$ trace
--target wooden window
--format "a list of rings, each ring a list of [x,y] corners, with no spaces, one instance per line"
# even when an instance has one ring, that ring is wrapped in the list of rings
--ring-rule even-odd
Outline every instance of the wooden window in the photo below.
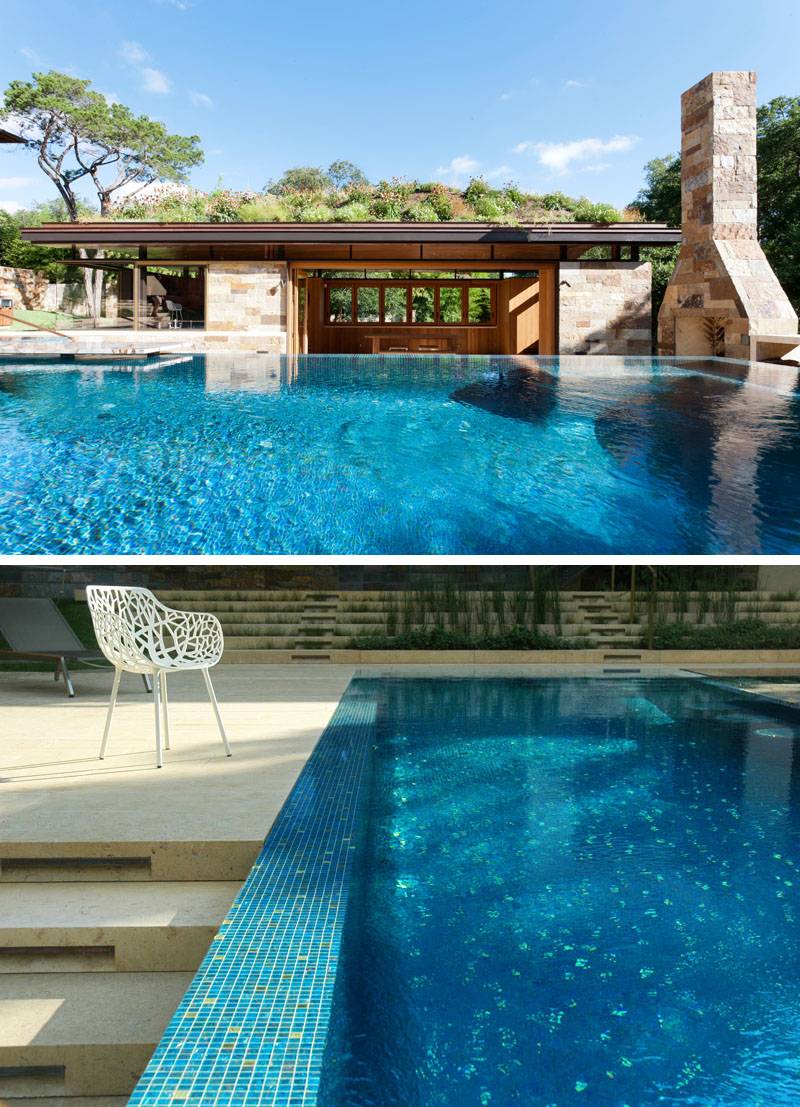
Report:
[[[328,318],[330,323],[352,323],[353,319],[352,305],[353,297],[353,287],[348,285],[340,285],[329,288],[328,305]]]
[[[408,320],[408,286],[387,285],[384,289],[384,309],[383,322],[387,324],[405,324]]]
[[[376,285],[362,285],[357,287],[357,322],[362,323],[376,323],[380,321],[380,287]]]
[[[479,326],[494,325],[496,321],[496,282],[452,277],[448,280],[423,279],[419,280],[325,280],[326,322],[336,325],[394,326],[411,324],[421,326]]]
[[[439,287],[439,322],[443,324],[461,324],[463,317],[463,288],[444,285]]]

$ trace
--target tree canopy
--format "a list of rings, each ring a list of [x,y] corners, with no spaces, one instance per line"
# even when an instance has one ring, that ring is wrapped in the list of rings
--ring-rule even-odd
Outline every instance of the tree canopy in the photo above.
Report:
[[[665,157],[651,159],[644,167],[646,185],[637,195],[633,204],[648,222],[666,222],[673,227],[680,227],[682,218],[681,205],[681,155],[669,155]]]
[[[277,181],[269,181],[263,191],[279,195],[291,192],[309,192],[333,190],[339,191],[356,186],[368,186],[369,182],[362,170],[354,162],[339,159],[333,162],[326,171],[320,166],[295,166],[287,169]]]
[[[758,109],[758,167],[759,231],[762,248],[794,306],[800,309],[800,97],[777,97]]]
[[[170,135],[163,124],[146,116],[137,116],[121,103],[110,103],[99,93],[91,89],[91,82],[52,71],[35,74],[32,81],[13,80],[4,95],[4,117],[12,116],[27,147],[36,153],[39,166],[53,183],[67,207],[71,219],[76,219],[80,203],[76,191],[79,185],[91,184],[97,196],[101,214],[105,214],[116,192],[122,189],[129,193],[156,181],[184,182],[188,170],[204,160],[198,136]]]

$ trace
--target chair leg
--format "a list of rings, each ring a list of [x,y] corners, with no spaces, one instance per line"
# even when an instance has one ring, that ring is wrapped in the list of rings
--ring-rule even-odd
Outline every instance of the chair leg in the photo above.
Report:
[[[170,736],[169,731],[168,708],[167,685],[167,672],[162,670],[160,674],[161,682],[162,714],[163,714],[164,746],[166,750],[170,750]]]
[[[162,750],[161,717],[161,699],[160,690],[161,686],[158,672],[154,677],[153,684],[155,719],[156,745],[157,767],[161,768],[163,763]]]
[[[145,673],[141,675],[142,677],[146,692],[148,693],[152,693],[152,687],[151,680],[149,674]]]
[[[65,657],[59,657],[59,666],[63,675],[67,693],[69,697],[73,698],[75,694]]]
[[[104,760],[109,737],[112,717],[118,691],[122,669],[115,667],[115,672],[111,695],[106,720],[105,728],[99,757]]]
[[[205,668],[202,670],[208,692],[215,714],[227,756],[230,757],[232,754],[224,728],[220,713],[208,670]]]

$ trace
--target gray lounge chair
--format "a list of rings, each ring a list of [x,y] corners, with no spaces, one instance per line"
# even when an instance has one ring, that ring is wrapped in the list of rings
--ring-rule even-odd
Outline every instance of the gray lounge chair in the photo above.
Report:
[[[73,697],[75,693],[67,664],[68,659],[99,667],[108,667],[105,658],[100,649],[86,649],[50,598],[14,598],[0,597],[0,632],[11,649],[0,649],[0,661],[51,661],[55,664],[54,679],[63,676],[68,696]],[[146,691],[152,691],[149,677],[143,675]]]

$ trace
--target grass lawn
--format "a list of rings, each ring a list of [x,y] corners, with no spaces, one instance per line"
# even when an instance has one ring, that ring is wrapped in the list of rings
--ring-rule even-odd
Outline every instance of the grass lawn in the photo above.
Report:
[[[26,320],[37,325],[54,329],[72,326],[75,318],[71,315],[59,312],[39,310],[20,309],[22,310],[14,310],[14,320],[9,328],[3,328],[7,330],[21,331],[32,333],[34,328],[25,325],[21,320]]]

